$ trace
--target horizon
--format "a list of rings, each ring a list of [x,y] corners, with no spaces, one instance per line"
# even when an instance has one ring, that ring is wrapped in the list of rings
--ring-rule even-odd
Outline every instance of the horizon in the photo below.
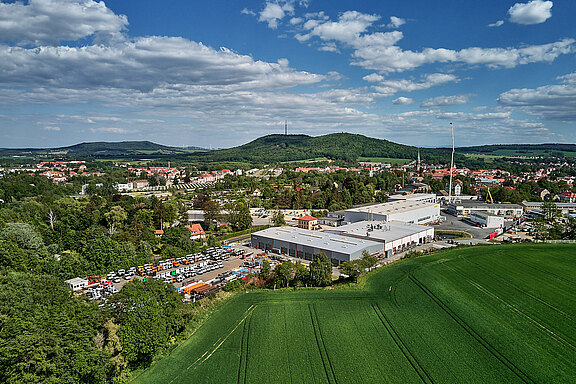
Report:
[[[60,148],[86,142],[148,141],[174,147],[233,148],[268,134],[283,134],[285,121],[291,134],[321,135],[342,131],[418,147],[435,148],[452,146],[448,122],[454,122],[457,147],[497,144],[575,143],[576,72],[574,68],[576,41],[571,15],[576,12],[576,3],[539,0],[488,0],[474,5],[452,0],[439,5],[425,0],[412,0],[384,5],[375,0],[354,4],[342,1],[308,0],[252,0],[234,4],[221,0],[208,3],[186,2],[173,6],[157,2],[74,0],[40,0],[19,2],[0,0],[0,145],[4,148]]]
[[[178,149],[186,149],[195,146],[177,146],[155,142],[148,140],[130,140],[104,141],[98,140],[100,141],[85,141],[63,146],[45,147],[0,147],[0,150],[25,150],[62,149],[84,144],[92,144],[99,143],[106,144],[129,143],[138,143],[136,142],[148,143]],[[543,143],[518,143],[496,144],[487,144],[460,146],[455,146],[456,149],[461,148],[482,146],[486,145],[501,146],[526,146],[530,145],[534,146],[541,145],[576,145],[572,143],[552,142],[547,142]],[[208,151],[228,149],[239,147],[264,137],[277,135],[278,136],[286,136],[280,132],[259,137],[244,143],[231,147],[206,148],[204,147],[194,147],[200,150],[204,150]],[[325,136],[335,134],[349,134],[360,135],[371,139],[386,140],[395,144],[401,144],[383,138],[370,137],[366,135],[347,132],[334,132],[316,136],[303,134],[288,134],[287,136],[300,136],[314,137]],[[449,146],[411,146],[416,148],[435,149],[451,149],[451,145]],[[402,144],[410,146],[409,144]]]

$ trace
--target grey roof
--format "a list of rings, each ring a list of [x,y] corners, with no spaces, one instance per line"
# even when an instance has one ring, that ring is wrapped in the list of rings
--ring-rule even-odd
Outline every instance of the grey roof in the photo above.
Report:
[[[358,236],[366,237],[368,233],[370,237],[377,241],[391,242],[409,236],[432,230],[433,230],[433,227],[397,221],[391,221],[387,222],[379,221],[362,221],[327,230],[325,232],[339,233],[343,235]]]
[[[461,206],[467,208],[475,208],[480,210],[493,209],[522,209],[522,206],[515,204],[508,204],[488,203],[483,201],[471,200],[466,200],[450,203],[456,206]]]
[[[400,200],[396,201],[355,208],[347,209],[346,212],[359,212],[377,214],[384,215],[388,215],[393,213],[408,212],[416,209],[433,206],[439,203],[433,203],[409,200]]]
[[[313,231],[294,227],[282,226],[284,227],[277,227],[269,228],[253,233],[253,235],[303,245],[320,249],[325,249],[334,252],[349,254],[360,252],[368,247],[373,247],[382,246],[378,242],[342,236],[333,233]]]

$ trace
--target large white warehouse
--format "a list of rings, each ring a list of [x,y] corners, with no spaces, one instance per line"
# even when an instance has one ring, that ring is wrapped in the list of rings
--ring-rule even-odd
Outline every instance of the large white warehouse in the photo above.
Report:
[[[327,230],[326,231],[344,236],[384,243],[384,248],[386,257],[405,250],[418,244],[424,244],[432,241],[434,237],[434,228],[429,226],[420,225],[394,221],[389,222],[367,221],[363,221]]]
[[[339,235],[334,233],[322,232],[286,226],[265,229],[251,234],[251,243],[254,248],[258,248],[308,260],[312,260],[313,256],[321,252],[325,253],[335,266],[343,262],[358,259],[362,257],[363,250],[372,254],[384,252],[384,244],[375,241],[344,236]]]
[[[355,223],[361,221],[399,221],[416,224],[423,224],[437,222],[440,218],[440,204],[416,201],[406,201],[401,200],[391,202],[371,205],[344,210],[345,215],[344,222],[349,223]]]

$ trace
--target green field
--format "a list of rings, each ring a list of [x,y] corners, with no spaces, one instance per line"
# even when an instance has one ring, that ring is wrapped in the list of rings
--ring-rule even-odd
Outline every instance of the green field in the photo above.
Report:
[[[505,383],[538,382],[561,383],[576,382],[576,245],[517,245],[480,247],[448,250],[430,256],[402,261],[371,274],[362,289],[308,290],[274,292],[262,291],[239,294],[228,302],[185,342],[133,381],[137,383],[322,383]]]

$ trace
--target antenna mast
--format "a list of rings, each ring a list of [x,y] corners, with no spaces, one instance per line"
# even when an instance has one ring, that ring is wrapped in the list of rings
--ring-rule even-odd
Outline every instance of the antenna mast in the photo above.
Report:
[[[285,124],[284,129],[285,127],[284,132],[285,130],[285,135],[287,135],[287,128],[288,130],[287,125],[287,120],[285,120]]]
[[[451,156],[450,175],[449,195],[449,202],[451,202],[452,192],[452,182],[453,176],[454,156],[455,149],[454,144],[454,131],[452,122],[450,122],[451,131],[452,139],[452,151]]]

